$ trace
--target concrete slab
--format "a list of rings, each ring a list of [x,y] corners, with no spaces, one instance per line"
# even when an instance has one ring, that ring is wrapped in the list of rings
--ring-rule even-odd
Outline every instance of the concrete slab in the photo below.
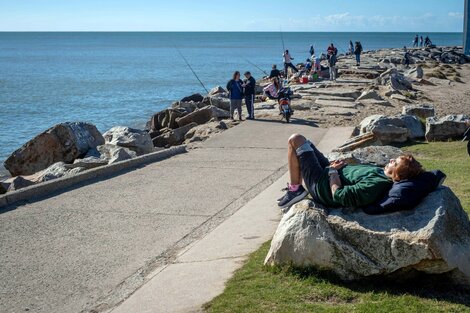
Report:
[[[333,115],[350,116],[354,115],[358,113],[358,110],[356,109],[351,108],[331,107],[325,107],[318,110],[321,112],[325,114],[326,115]]]
[[[357,104],[354,102],[343,101],[327,100],[317,100],[316,99],[315,104],[322,106],[320,107],[326,107],[345,108],[349,108],[355,109],[357,108]]]

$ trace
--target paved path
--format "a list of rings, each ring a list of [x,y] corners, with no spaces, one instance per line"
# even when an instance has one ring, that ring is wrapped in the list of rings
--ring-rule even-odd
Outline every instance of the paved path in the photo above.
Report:
[[[49,198],[26,204],[0,214],[0,312],[78,312],[91,310],[108,311],[135,292],[142,290],[169,264],[175,263],[182,251],[187,251],[213,230],[283,175],[286,170],[286,141],[291,133],[298,132],[305,134],[315,142],[319,143],[328,131],[299,124],[286,124],[259,121],[244,123],[203,143],[200,148],[110,179],[99,181]],[[170,274],[165,285],[174,280]],[[330,131],[328,136],[334,137],[335,132]]]

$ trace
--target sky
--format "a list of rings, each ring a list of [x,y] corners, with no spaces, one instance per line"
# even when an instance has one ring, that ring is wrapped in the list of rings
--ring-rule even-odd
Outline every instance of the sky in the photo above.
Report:
[[[379,0],[270,0],[171,0],[165,1],[153,0],[0,0],[0,31],[279,31],[280,27],[284,31],[340,31],[361,32],[366,31],[388,32],[392,31],[405,32],[462,32],[463,22],[464,0],[395,0],[391,1]]]

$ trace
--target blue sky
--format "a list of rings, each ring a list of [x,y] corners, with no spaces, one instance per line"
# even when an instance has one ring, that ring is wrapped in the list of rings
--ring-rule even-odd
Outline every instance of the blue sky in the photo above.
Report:
[[[173,1],[149,0],[0,0],[0,31],[279,31],[281,24],[284,31],[396,31],[425,32],[461,32],[463,28],[463,20],[464,0],[395,0],[391,1],[377,0],[296,0],[287,1],[243,0],[212,0],[171,0]]]

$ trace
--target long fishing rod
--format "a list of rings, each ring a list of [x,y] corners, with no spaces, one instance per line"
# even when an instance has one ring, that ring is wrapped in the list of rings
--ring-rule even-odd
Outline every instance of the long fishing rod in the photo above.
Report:
[[[283,54],[286,50],[285,49],[284,37],[283,36],[282,28],[280,25],[280,34],[282,42],[283,50]]]
[[[209,93],[208,89],[205,86],[196,73],[191,66],[187,60],[178,48],[175,45],[175,48],[184,61],[199,82],[206,92],[207,93]]]
[[[265,71],[259,67],[258,66],[247,59],[245,61],[251,65],[255,67],[262,72],[267,76],[269,76],[269,74]]]

